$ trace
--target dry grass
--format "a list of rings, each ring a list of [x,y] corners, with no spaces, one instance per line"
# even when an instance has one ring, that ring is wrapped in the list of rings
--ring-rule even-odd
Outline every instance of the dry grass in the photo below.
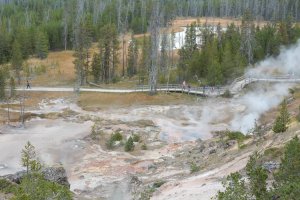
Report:
[[[119,94],[97,93],[81,93],[80,98],[78,104],[83,108],[89,110],[93,110],[109,108],[128,107],[136,105],[163,105],[176,104],[192,102],[193,100],[192,96],[188,96],[183,94],[165,94],[161,93],[157,95],[151,96],[145,93],[141,93]]]
[[[230,24],[233,23],[236,25],[240,26],[241,25],[241,21],[240,19],[232,18],[220,18],[206,17],[208,18],[203,17],[201,18],[177,18],[177,19],[173,21],[171,29],[172,28],[177,28],[184,27],[193,23],[197,22],[201,24],[205,24],[205,23],[209,25],[216,26],[220,23],[221,27],[225,27]],[[255,22],[255,24],[261,26],[263,26],[268,22],[262,21],[258,22]]]
[[[35,86],[55,86],[68,85],[72,85],[75,79],[75,74],[73,61],[74,61],[73,53],[75,53],[72,51],[61,51],[57,52],[50,52],[47,59],[42,60],[35,58],[30,59],[27,61],[28,65],[33,71],[39,68],[43,67],[46,71],[46,73],[40,72],[42,73],[34,73],[37,75],[32,79],[32,84]]]

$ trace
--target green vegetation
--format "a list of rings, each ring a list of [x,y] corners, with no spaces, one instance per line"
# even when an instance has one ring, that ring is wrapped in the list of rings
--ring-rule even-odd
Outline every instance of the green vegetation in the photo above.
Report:
[[[299,107],[298,113],[296,117],[296,118],[298,121],[299,123],[300,121],[300,105]]]
[[[4,100],[6,95],[5,94],[5,88],[6,84],[5,79],[6,81],[5,76],[5,74],[3,70],[1,68],[0,71],[0,100]]]
[[[21,153],[22,157],[21,162],[22,160],[22,166],[27,168],[26,169],[27,174],[29,174],[30,171],[35,172],[39,172],[42,167],[41,163],[37,160],[37,156],[36,154],[35,147],[28,141]]]
[[[286,131],[288,127],[287,126],[290,120],[290,116],[287,109],[287,103],[285,99],[281,105],[281,107],[280,112],[278,117],[276,118],[275,123],[273,127],[273,131],[276,133],[282,133]]]
[[[279,197],[279,199],[288,200],[295,200],[299,198],[300,184],[300,174],[298,173],[300,169],[300,141],[298,137],[294,137],[285,147],[284,154],[278,171],[273,173],[275,180],[273,187],[267,190],[267,183],[268,175],[266,171],[262,166],[260,160],[261,156],[256,153],[250,158],[246,167],[247,177],[249,181],[249,184],[245,184],[245,181],[242,177],[240,173],[234,173],[227,177],[226,181],[223,184],[225,188],[225,192],[219,192],[217,196],[217,200],[225,200],[240,199],[245,200],[256,199],[267,200]]]
[[[282,157],[283,153],[283,149],[281,148],[277,148],[273,147],[275,148],[269,148],[265,150],[263,155],[264,159],[268,160],[272,160],[277,159]]]
[[[7,194],[13,194],[17,193],[18,189],[18,186],[17,185],[10,182],[4,179],[0,179],[0,192]]]
[[[61,199],[67,200],[71,200],[72,198],[71,192],[64,186],[45,180],[42,175],[34,173],[29,175],[28,175],[23,178],[20,185],[18,186],[18,190],[13,199],[14,200],[37,200],[54,199],[63,200]]]
[[[144,143],[141,147],[142,150],[147,150],[148,148],[146,144]]]
[[[133,140],[133,142],[140,142],[141,138],[140,135],[136,134],[133,134],[132,138]]]
[[[239,142],[243,142],[246,138],[246,137],[243,133],[239,132],[233,132],[229,131],[226,133],[229,140],[235,140]]]
[[[200,171],[200,167],[195,163],[193,161],[190,165],[190,171],[191,173],[195,173],[199,171]]]
[[[159,180],[161,181],[157,181],[153,184],[153,188],[159,188],[164,184],[167,182],[163,180]]]
[[[230,90],[227,89],[222,96],[222,97],[227,98],[232,98],[233,95],[231,94]]]
[[[123,139],[123,137],[121,133],[119,132],[115,132],[117,133],[112,134],[106,144],[107,148],[109,149],[113,149],[115,144],[115,142],[120,141],[124,140]]]
[[[132,137],[129,137],[125,144],[124,150],[127,152],[133,151],[135,147],[134,142]]]
[[[12,200],[46,200],[44,199],[70,200],[72,199],[72,195],[68,188],[53,182],[46,180],[40,172],[41,168],[41,165],[36,155],[35,148],[29,141],[27,143],[22,151],[22,159],[21,157],[22,164],[27,170],[27,174],[21,179],[21,183],[19,185],[15,184],[3,179],[0,179],[0,192],[7,194],[13,194]]]

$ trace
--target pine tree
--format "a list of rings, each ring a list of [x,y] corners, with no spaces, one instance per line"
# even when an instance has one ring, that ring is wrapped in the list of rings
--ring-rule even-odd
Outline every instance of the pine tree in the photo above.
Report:
[[[14,89],[16,89],[15,85],[15,81],[13,77],[11,77],[9,82],[10,90],[10,98],[13,98],[16,94],[16,90]]]
[[[124,148],[126,152],[133,151],[134,149],[134,142],[132,137],[129,137],[129,138],[125,144],[125,147]]]
[[[267,199],[267,181],[268,175],[266,169],[264,169],[258,161],[260,159],[260,155],[257,153],[255,153],[255,154],[251,156],[248,162],[246,167],[246,171],[250,181],[250,188],[251,192],[255,198],[256,199]]]
[[[241,42],[242,40],[241,46],[241,50],[242,52],[245,56],[247,58],[248,64],[253,64],[254,60],[254,56],[255,40],[254,38],[255,34],[255,28],[252,15],[248,9],[244,14],[243,16],[241,30]]]
[[[115,25],[111,24],[109,24],[100,29],[101,35],[101,37],[99,41],[99,53],[101,56],[102,69],[103,77],[103,81],[108,84],[113,79],[115,78],[115,72],[117,65],[119,62],[118,56],[119,44],[117,31]]]
[[[6,83],[5,78],[5,74],[2,68],[0,71],[0,100],[4,100],[5,98],[5,89]]]
[[[138,71],[139,75],[140,78],[139,78],[142,83],[144,83],[147,73],[149,69],[150,59],[149,61],[150,49],[150,43],[149,39],[145,34],[143,37],[142,49],[141,53],[141,57]]]
[[[163,77],[165,78],[166,74],[167,74],[168,62],[168,52],[167,50],[168,46],[167,44],[168,40],[168,36],[165,32],[162,36],[161,42],[160,53],[160,71]]]
[[[129,44],[128,51],[128,64],[127,73],[129,77],[131,77],[137,73],[138,56],[138,47],[136,39],[135,39],[132,34],[131,40]]]
[[[233,73],[234,73],[235,69],[235,63],[233,62],[234,56],[232,53],[231,49],[231,45],[230,45],[229,41],[227,41],[224,48],[222,58],[222,62],[221,64],[224,70],[223,72],[224,76],[227,80],[231,80],[235,77]]]
[[[300,141],[298,137],[296,135],[284,148],[284,153],[278,172],[274,174],[275,179],[274,188],[271,190],[272,196],[280,197],[280,199],[299,199],[300,191],[300,173],[299,175],[300,167]]]
[[[39,161],[37,159],[36,150],[35,152],[35,147],[28,141],[25,146],[21,153],[22,155],[21,159],[23,168],[24,167],[26,167],[26,170],[27,174],[31,171],[39,171],[41,169],[41,165]]]
[[[99,83],[101,78],[102,78],[101,75],[102,70],[101,66],[102,68],[101,61],[101,55],[100,55],[96,53],[97,54],[94,54],[92,62],[92,75],[93,73],[95,83]]]
[[[36,43],[35,47],[36,53],[38,58],[43,59],[47,58],[48,55],[49,45],[48,37],[46,33],[40,30],[37,32],[36,39]]]
[[[281,107],[279,115],[276,119],[275,123],[273,127],[273,131],[276,133],[282,133],[286,131],[288,127],[287,126],[288,122],[289,123],[290,118],[287,108],[287,103],[285,99],[281,105]]]
[[[21,83],[21,73],[23,61],[22,52],[21,54],[21,49],[20,45],[17,40],[15,40],[13,45],[12,54],[12,59],[11,64],[12,68],[14,71],[16,75],[18,82],[19,86]]]
[[[11,49],[10,38],[9,34],[4,30],[6,29],[0,26],[0,64],[1,64],[5,63],[9,61],[11,56]]]

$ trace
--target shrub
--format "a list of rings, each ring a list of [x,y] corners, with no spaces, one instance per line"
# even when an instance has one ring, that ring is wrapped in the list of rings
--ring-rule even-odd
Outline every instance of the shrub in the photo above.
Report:
[[[239,142],[243,142],[246,138],[246,136],[242,133],[237,131],[235,132],[228,131],[227,134],[228,139],[231,140],[235,140]]]
[[[153,184],[153,188],[159,188],[164,184],[167,182],[163,180],[159,180],[161,181],[158,181]]]
[[[200,171],[200,167],[195,164],[197,163],[192,162],[190,165],[190,172],[193,173]]]
[[[116,132],[116,133],[112,135],[112,140],[115,141],[122,141],[123,139],[123,137],[121,133],[120,132]]]
[[[140,142],[140,136],[136,134],[134,134],[133,137],[133,141],[136,142]]]
[[[227,98],[232,98],[233,95],[231,94],[230,90],[227,89],[222,96],[222,97]]]
[[[114,147],[114,145],[115,141],[111,139],[113,138],[111,136],[110,138],[106,143],[106,147],[109,149],[113,149]]]
[[[146,144],[144,143],[141,147],[142,150],[147,150],[148,149]]]
[[[115,142],[118,141],[122,141],[123,139],[123,137],[121,133],[119,132],[117,132],[113,134],[110,136],[110,138],[106,143],[107,148],[109,149],[113,149],[114,147]]]
[[[0,179],[0,192],[6,193],[10,193],[13,194],[17,191],[18,187],[19,186],[15,185],[12,183],[4,179]]]
[[[19,185],[20,189],[18,190],[14,199],[17,200],[33,200],[52,199],[56,199],[71,200],[72,198],[72,194],[67,187],[45,180],[41,174],[29,174],[31,175],[26,175],[22,180],[21,184]]]
[[[129,137],[130,138],[126,141],[125,145],[125,148],[124,148],[126,152],[129,152],[134,150],[134,142],[132,138],[133,137]]]

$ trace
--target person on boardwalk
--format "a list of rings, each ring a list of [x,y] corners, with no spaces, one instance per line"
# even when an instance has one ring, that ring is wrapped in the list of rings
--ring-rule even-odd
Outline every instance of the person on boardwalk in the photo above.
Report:
[[[31,87],[29,81],[27,79],[27,89],[31,89]]]
[[[183,81],[182,85],[182,89],[185,90],[186,88],[186,81]]]

